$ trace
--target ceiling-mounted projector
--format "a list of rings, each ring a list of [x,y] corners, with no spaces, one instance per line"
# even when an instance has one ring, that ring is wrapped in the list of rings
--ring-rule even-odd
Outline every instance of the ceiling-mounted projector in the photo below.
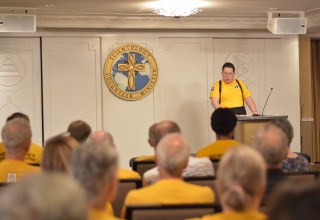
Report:
[[[36,30],[36,20],[35,9],[29,8],[1,8],[0,6],[0,32],[35,32]]]
[[[268,18],[267,29],[274,34],[306,34],[307,24],[307,18],[305,18],[305,14],[304,12],[296,11],[272,11],[268,12]]]

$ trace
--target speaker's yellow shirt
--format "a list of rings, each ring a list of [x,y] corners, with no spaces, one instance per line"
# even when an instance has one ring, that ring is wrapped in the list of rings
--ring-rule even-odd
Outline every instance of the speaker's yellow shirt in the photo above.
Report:
[[[164,179],[157,182],[149,186],[135,190],[131,190],[126,197],[121,217],[124,218],[125,216],[125,207],[129,205],[154,204],[182,204],[205,203],[214,203],[214,199],[215,200],[213,191],[209,187],[205,186],[200,186],[184,182],[182,179]]]
[[[0,163],[0,182],[14,182],[19,181],[26,176],[32,174],[38,173],[40,172],[40,168],[38,167],[32,166],[22,161],[14,160],[5,160]]]
[[[221,94],[221,101],[220,106],[226,108],[240,107],[243,106],[243,99],[244,98],[245,99],[250,96],[251,96],[251,92],[247,89],[246,85],[240,80],[238,80],[240,85],[241,85],[243,92],[243,97],[242,99],[242,95],[241,90],[238,84],[235,79],[234,81],[229,84],[224,83],[224,82],[225,81],[221,80],[222,87]],[[211,90],[210,97],[211,98],[215,97],[219,99],[219,81],[215,82]]]
[[[40,164],[42,157],[43,152],[43,148],[40,146],[32,143],[28,152],[26,156],[25,157],[25,162],[29,164]],[[0,162],[4,160],[5,159],[6,151],[6,150],[2,142],[0,144]]]
[[[195,156],[198,157],[207,157],[211,159],[221,159],[225,152],[229,150],[231,148],[240,145],[240,143],[234,140],[217,140],[217,141],[201,149],[197,152]]]

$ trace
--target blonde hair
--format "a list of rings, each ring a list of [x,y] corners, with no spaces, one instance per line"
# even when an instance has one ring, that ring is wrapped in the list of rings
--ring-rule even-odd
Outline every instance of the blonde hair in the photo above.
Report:
[[[261,191],[261,189],[266,183],[266,166],[264,161],[261,155],[253,149],[249,147],[245,146],[240,146],[231,149],[224,155],[220,163],[217,175],[217,183],[220,191],[223,192],[221,199],[222,204],[236,211],[244,210],[246,208],[250,205],[255,197],[258,196]]]
[[[47,141],[45,145],[42,159],[41,166],[42,170],[47,171],[54,171],[67,172],[68,170],[69,165],[69,161],[71,153],[75,148],[79,146],[79,144],[73,137],[62,134],[54,137],[48,140]]]

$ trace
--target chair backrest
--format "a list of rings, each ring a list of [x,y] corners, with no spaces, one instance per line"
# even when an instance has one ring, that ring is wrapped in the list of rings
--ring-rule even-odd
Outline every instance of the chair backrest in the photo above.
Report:
[[[116,217],[120,217],[122,208],[127,194],[130,190],[136,189],[141,187],[142,185],[141,179],[123,179],[119,180],[118,192],[116,198],[112,203],[113,210],[114,214]]]
[[[132,166],[132,170],[133,170],[139,173],[141,176],[142,177],[145,172],[155,167],[156,167],[156,163],[153,161],[133,161]]]
[[[201,177],[185,177],[184,180],[189,183],[202,186],[207,186],[211,188],[214,193],[215,197],[215,204],[219,204],[219,200],[217,191],[216,186],[216,177],[214,176],[205,176]]]
[[[213,167],[216,174],[218,169],[218,168],[220,160],[221,159],[210,159],[213,165]]]
[[[311,171],[301,171],[291,172],[287,172],[286,174],[289,179],[295,179],[304,180],[309,181],[307,180],[315,181],[319,181],[319,171],[313,170],[309,170]]]
[[[209,204],[178,204],[174,205],[143,205],[127,206],[126,211],[126,219],[129,220],[182,220],[190,218],[200,217],[204,215],[212,214],[216,212],[221,212],[221,208],[219,205]]]

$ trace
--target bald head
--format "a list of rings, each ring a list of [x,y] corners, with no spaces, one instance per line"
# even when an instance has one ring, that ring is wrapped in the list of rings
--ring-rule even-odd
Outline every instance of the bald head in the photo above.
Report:
[[[273,168],[277,167],[280,168],[282,162],[285,158],[287,153],[288,140],[285,134],[282,129],[270,123],[267,123],[259,129],[253,141],[253,146],[260,152],[263,157],[269,168]]]
[[[173,121],[169,120],[165,120],[156,124],[154,128],[154,138],[155,144],[156,146],[159,142],[165,135],[173,133],[181,133],[180,126],[179,128],[178,124]]]
[[[105,142],[110,143],[114,148],[115,146],[114,142],[113,137],[109,132],[103,131],[94,131],[96,132],[92,132],[89,138],[91,140],[95,142],[101,142],[99,143]]]
[[[161,140],[157,146],[156,151],[156,158],[158,167],[173,177],[181,177],[183,169],[187,166],[188,160],[188,159],[190,152],[189,146],[185,139],[179,134],[168,134],[162,139]]]

